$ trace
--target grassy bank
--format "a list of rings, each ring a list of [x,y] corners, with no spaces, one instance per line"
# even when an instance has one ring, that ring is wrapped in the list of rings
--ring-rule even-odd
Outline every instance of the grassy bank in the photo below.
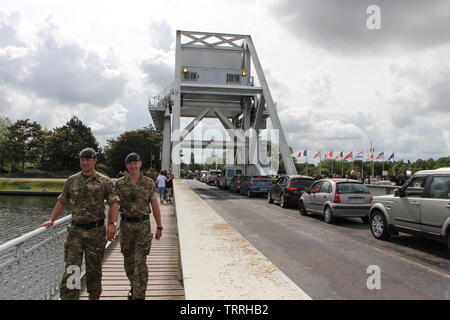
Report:
[[[64,185],[65,181],[44,181],[36,180],[32,181],[28,180],[0,180],[0,190],[3,191],[42,191],[46,190],[52,192],[61,192]]]

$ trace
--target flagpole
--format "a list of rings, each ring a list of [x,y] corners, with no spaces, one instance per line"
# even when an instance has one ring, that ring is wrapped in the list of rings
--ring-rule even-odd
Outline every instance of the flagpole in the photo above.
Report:
[[[372,140],[371,141],[371,145],[372,161],[372,178],[374,178],[374,152]]]
[[[306,162],[305,171],[305,175],[307,175],[307,166],[308,162],[307,161],[307,154],[306,157]]]
[[[355,160],[352,154],[352,160],[351,171],[355,170],[354,169],[354,160]]]
[[[385,170],[385,163],[384,154],[384,150],[383,152],[383,162],[382,169],[383,167],[382,172],[382,176],[383,174],[383,173]]]
[[[334,159],[331,159],[332,163],[332,167],[331,170],[332,168],[331,172],[331,176],[333,176],[334,172],[333,173],[334,169],[333,167],[334,161]]]
[[[321,177],[321,153],[320,151],[319,158],[319,174]]]
[[[363,154],[363,158],[361,159],[362,161],[362,166],[361,170],[362,168],[361,172],[363,184],[364,184],[364,175],[363,171],[364,173],[363,169],[364,159],[363,160],[364,156],[364,152]]]

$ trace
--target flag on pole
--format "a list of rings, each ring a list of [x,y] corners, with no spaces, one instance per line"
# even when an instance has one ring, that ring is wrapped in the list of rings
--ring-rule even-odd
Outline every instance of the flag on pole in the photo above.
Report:
[[[321,151],[319,150],[315,155],[313,158],[315,159],[316,158],[321,156]]]
[[[297,157],[301,157],[302,156],[302,152],[298,152]]]
[[[344,158],[345,159],[353,158],[353,156],[352,152],[348,153]]]
[[[388,159],[389,162],[391,159],[394,159],[394,151]]]
[[[303,153],[304,156],[307,156],[307,149],[305,149]]]
[[[384,158],[384,151],[380,153],[379,153],[375,160],[380,160]]]
[[[372,153],[363,161],[368,161],[373,160],[373,153]]]
[[[328,158],[332,158],[333,156],[333,151],[328,152],[330,153],[325,154],[325,159]]]
[[[358,152],[356,155],[355,159],[363,159],[363,152]]]

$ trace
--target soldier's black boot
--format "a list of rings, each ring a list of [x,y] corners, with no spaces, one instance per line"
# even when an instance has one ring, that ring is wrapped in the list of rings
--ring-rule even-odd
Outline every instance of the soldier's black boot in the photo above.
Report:
[[[133,289],[131,288],[128,294],[128,300],[134,300],[133,297]]]

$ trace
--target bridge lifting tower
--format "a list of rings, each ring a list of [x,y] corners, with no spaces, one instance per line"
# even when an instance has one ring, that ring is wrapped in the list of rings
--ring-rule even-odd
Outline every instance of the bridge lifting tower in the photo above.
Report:
[[[148,108],[157,131],[163,133],[162,164],[163,169],[171,168],[174,176],[180,178],[180,148],[204,148],[211,141],[185,141],[186,137],[203,118],[217,118],[228,131],[234,141],[239,141],[245,148],[245,165],[246,173],[259,174],[248,163],[249,146],[248,139],[239,134],[237,129],[242,129],[244,133],[249,129],[254,129],[258,135],[260,130],[265,128],[265,119],[270,119],[273,128],[278,130],[279,135],[278,139],[279,149],[288,174],[297,174],[296,169],[291,156],[271,94],[254,45],[250,35],[246,35],[185,31],[177,30],[176,37],[175,80],[153,101],[149,100]],[[180,128],[180,117],[187,117],[194,118],[185,129]],[[252,62],[261,87],[255,86],[251,72]]]

